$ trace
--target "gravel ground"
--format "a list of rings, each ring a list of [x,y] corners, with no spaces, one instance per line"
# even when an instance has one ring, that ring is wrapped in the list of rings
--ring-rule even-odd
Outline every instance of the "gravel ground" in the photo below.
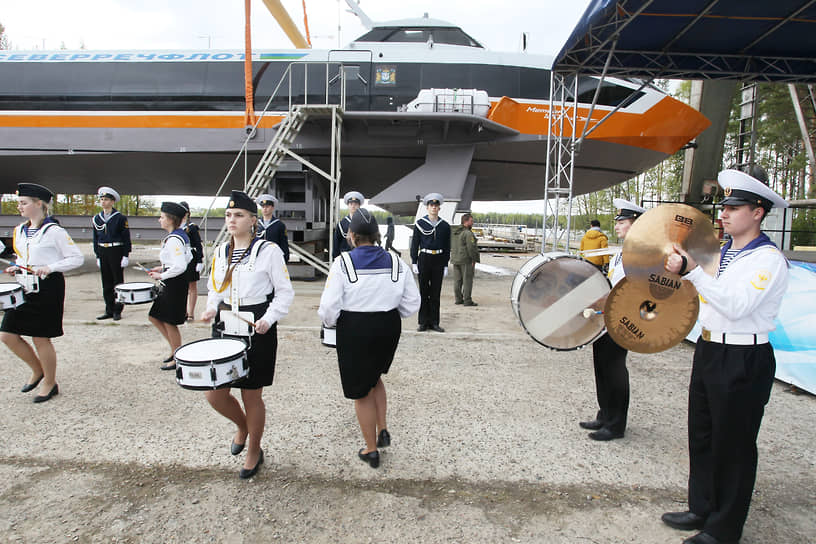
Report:
[[[28,376],[27,368],[6,349],[0,350],[0,367],[8,379],[0,391],[0,437],[0,541],[9,542],[429,542],[679,543],[692,533],[674,531],[659,522],[662,511],[684,509],[688,458],[686,448],[686,401],[692,349],[686,342],[658,355],[629,354],[632,397],[626,438],[606,443],[593,443],[576,423],[596,412],[591,350],[556,352],[543,349],[523,333],[509,306],[512,277],[477,272],[474,293],[478,308],[454,306],[450,278],[443,285],[442,322],[448,333],[415,333],[415,318],[405,319],[401,344],[387,382],[392,446],[383,452],[381,468],[374,470],[355,458],[362,441],[351,402],[342,397],[334,352],[319,344],[317,309],[323,282],[295,282],[296,298],[290,315],[280,323],[276,383],[263,392],[268,414],[263,444],[266,462],[256,477],[246,482],[236,478],[244,458],[228,454],[233,427],[209,407],[201,393],[178,388],[171,374],[158,369],[168,347],[147,320],[147,305],[126,307],[122,322],[98,322],[93,318],[102,311],[99,275],[89,266],[86,273],[69,277],[64,337],[57,339],[59,397],[38,406],[18,390]],[[816,537],[816,457],[813,446],[814,396],[791,394],[785,384],[776,383],[760,434],[758,479],[742,543],[812,543]],[[486,264],[517,270],[525,258],[483,255]],[[184,343],[208,336],[208,326],[197,322],[182,327]],[[147,263],[158,256],[153,248],[137,248],[132,259]],[[127,270],[127,281],[143,280],[139,271]]]

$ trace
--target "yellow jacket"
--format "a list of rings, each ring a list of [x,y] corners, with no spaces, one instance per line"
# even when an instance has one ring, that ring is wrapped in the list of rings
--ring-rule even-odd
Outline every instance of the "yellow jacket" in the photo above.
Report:
[[[604,248],[608,248],[608,238],[599,228],[595,227],[589,229],[582,238],[580,244],[580,251]],[[585,257],[585,259],[599,267],[610,262],[610,255],[601,255],[603,256]]]

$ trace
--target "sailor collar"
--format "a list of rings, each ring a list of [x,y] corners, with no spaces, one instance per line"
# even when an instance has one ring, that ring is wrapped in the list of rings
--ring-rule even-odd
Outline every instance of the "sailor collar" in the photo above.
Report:
[[[418,230],[424,235],[429,235],[434,234],[438,225],[445,221],[440,216],[435,223],[432,223],[428,215],[425,216],[416,220],[415,225]]]
[[[120,213],[114,208],[111,214],[106,218],[103,211],[101,211],[93,217],[92,222],[93,225],[96,230],[105,230],[107,222],[111,220],[114,216]]]

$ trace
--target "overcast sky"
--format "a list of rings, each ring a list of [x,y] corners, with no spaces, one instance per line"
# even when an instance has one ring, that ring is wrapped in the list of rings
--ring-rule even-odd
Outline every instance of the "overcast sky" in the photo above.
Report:
[[[84,43],[85,49],[243,49],[244,0],[0,0],[0,20],[13,49],[79,49]],[[372,20],[377,21],[420,17],[427,12],[431,18],[445,20],[458,25],[489,49],[499,51],[519,51],[522,32],[528,32],[528,52],[556,55],[585,10],[588,0],[506,0],[502,1],[468,0],[363,0],[360,5]],[[366,31],[355,16],[350,13],[344,0],[305,0],[312,43],[315,49],[334,48],[345,45]],[[293,47],[261,0],[252,0],[252,40],[254,49],[284,49]],[[283,0],[283,4],[303,34],[303,10],[301,0]],[[514,211],[521,206],[513,203],[474,204],[474,211]],[[529,211],[541,211],[541,204],[525,204]]]

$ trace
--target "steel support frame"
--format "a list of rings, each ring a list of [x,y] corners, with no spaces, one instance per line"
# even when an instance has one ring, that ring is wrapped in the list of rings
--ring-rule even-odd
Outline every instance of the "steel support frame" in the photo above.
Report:
[[[550,251],[564,250],[569,252],[575,156],[576,152],[578,79],[577,74],[567,75],[552,71],[551,76],[548,121],[548,138],[547,143],[545,197],[542,226],[543,230],[541,253],[545,253],[550,241]],[[566,214],[566,229],[559,229],[559,220],[562,214]]]

